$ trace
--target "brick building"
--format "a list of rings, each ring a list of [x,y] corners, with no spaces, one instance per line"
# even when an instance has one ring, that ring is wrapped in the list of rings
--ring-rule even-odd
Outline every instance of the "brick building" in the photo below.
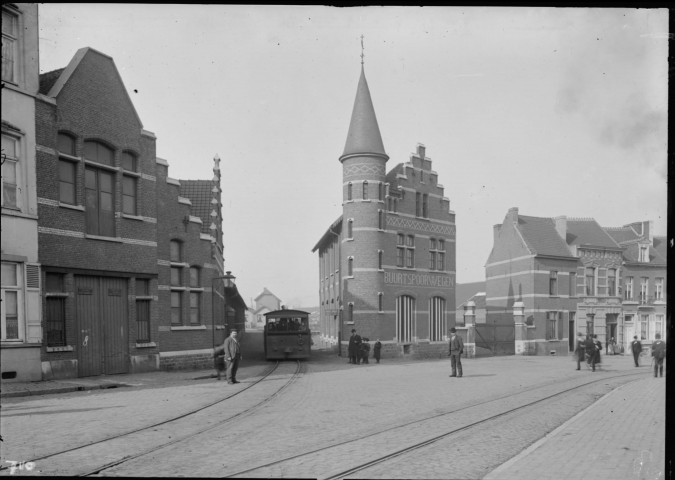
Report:
[[[42,338],[40,296],[40,267],[38,263],[38,208],[36,191],[35,124],[35,97],[39,87],[38,42],[38,8],[36,3],[2,3],[2,180],[1,184],[2,220],[1,250],[2,264],[0,360],[3,380],[32,381],[41,379],[40,356],[40,343]]]
[[[219,158],[215,159],[213,180],[180,182],[168,176],[168,162],[156,157],[154,134],[144,129],[111,57],[90,48],[80,49],[67,67],[41,75],[36,115],[39,258],[44,270],[44,339],[42,349],[42,370],[44,379],[211,365],[213,360],[205,354],[224,336],[226,319],[222,304],[226,294],[238,297],[234,285],[226,293],[223,282],[222,227]]]
[[[382,340],[384,356],[412,355],[417,356],[438,355],[439,351],[447,349],[445,341],[449,327],[455,324],[455,215],[452,211],[423,145],[418,145],[408,162],[398,164],[386,173],[386,164],[389,158],[385,152],[363,67],[362,67],[344,152],[340,157],[343,177],[343,213],[328,229],[312,250],[319,254],[320,342],[325,345],[342,345],[342,353],[346,351],[346,339],[354,327],[362,337]]]
[[[487,322],[499,325],[514,325],[514,302],[522,302],[524,309],[524,338],[515,353],[537,355],[566,354],[574,350],[575,333],[596,334],[603,345],[612,337],[625,349],[634,334],[642,335],[648,347],[656,332],[665,335],[665,282],[666,272],[665,239],[651,236],[648,221],[617,228],[602,228],[593,218],[568,218],[564,216],[553,218],[524,216],[515,208],[510,208],[502,224],[494,226],[494,244],[486,265],[486,290]],[[639,278],[641,296],[635,294]]]

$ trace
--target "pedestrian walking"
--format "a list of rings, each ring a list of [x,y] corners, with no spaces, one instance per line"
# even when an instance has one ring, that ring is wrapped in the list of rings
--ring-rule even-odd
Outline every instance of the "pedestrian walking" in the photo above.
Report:
[[[584,348],[585,352],[585,356],[588,367],[594,372],[595,370],[595,363],[596,359],[595,350],[595,344],[593,341],[592,335],[588,335],[585,340]]]
[[[226,338],[222,346],[217,348],[215,353],[223,352],[225,362],[227,383],[232,384],[241,383],[236,380],[236,375],[241,358],[241,348],[237,338],[237,331],[233,329],[230,333],[230,336]]]
[[[634,339],[631,343],[631,348],[633,355],[635,366],[635,367],[639,367],[639,356],[642,350],[642,345],[637,336],[634,336],[633,339]]]
[[[575,356],[577,361],[577,366],[576,370],[580,370],[581,361],[583,361],[585,356],[585,339],[582,334],[578,331],[576,342],[575,352]]]
[[[657,371],[662,378],[663,376],[663,364],[666,354],[666,346],[665,342],[661,338],[661,334],[656,332],[655,336],[655,340],[652,345],[652,353],[654,364],[654,377],[657,378]]]
[[[598,338],[597,339],[597,334],[593,334],[593,342],[595,349],[595,365],[597,365],[601,364],[601,356],[602,344]]]
[[[368,364],[370,360],[368,360],[371,347],[369,343],[369,338],[365,337],[364,337],[360,348],[361,358],[361,362],[364,364]]]
[[[455,327],[451,327],[450,332],[451,336],[449,342],[449,352],[448,354],[451,358],[451,363],[452,373],[449,377],[462,377],[463,374],[461,360],[461,355],[463,352],[463,341],[461,337],[457,335]]]
[[[379,339],[378,337],[373,347],[373,354],[376,361],[376,363],[380,363],[380,358],[382,345]]]
[[[348,348],[349,362],[351,364],[359,364],[359,357],[360,345],[362,341],[361,337],[357,334],[355,329],[351,329],[351,336],[349,340]]]

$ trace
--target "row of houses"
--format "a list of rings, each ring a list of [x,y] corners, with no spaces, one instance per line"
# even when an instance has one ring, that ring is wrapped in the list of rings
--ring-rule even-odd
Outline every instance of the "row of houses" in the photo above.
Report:
[[[514,340],[513,334],[503,327],[514,325],[514,305],[519,301],[526,335],[519,352],[511,342],[514,353],[539,355],[566,354],[573,351],[576,333],[597,335],[604,346],[613,338],[619,351],[629,351],[632,339],[636,335],[648,350],[657,333],[666,338],[667,245],[665,237],[654,235],[652,221],[637,222],[618,227],[602,227],[593,218],[537,217],[522,215],[517,208],[510,208],[502,223],[494,226],[494,243],[486,264],[486,280],[458,287],[457,324],[464,327],[464,318],[469,312],[478,328],[477,353],[489,353],[502,341]]]
[[[81,48],[66,67],[39,75],[38,57],[38,5],[21,3],[2,5],[3,62],[2,67],[2,380],[38,380],[212,365],[212,350],[232,326],[244,327],[246,306],[238,292],[232,275],[224,269],[220,159],[213,158],[213,177],[205,180],[176,180],[169,175],[169,162],[156,156],[156,136],[144,128],[112,58],[91,48]]]

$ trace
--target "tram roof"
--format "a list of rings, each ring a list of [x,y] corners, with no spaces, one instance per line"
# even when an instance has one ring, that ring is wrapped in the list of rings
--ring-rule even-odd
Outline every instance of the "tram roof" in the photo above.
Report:
[[[264,317],[285,317],[292,316],[305,315],[309,316],[309,312],[299,310],[289,309],[282,309],[266,313]]]

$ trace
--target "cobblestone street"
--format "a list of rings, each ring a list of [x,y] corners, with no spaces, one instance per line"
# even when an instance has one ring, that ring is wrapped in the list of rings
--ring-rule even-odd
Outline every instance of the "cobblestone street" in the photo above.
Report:
[[[616,474],[639,463],[646,478],[657,478],[664,458],[664,379],[653,379],[647,366],[636,369],[627,356],[605,357],[600,372],[576,371],[572,358],[530,357],[502,357],[465,360],[465,377],[449,378],[450,363],[447,359],[410,362],[403,360],[356,366],[334,355],[318,352],[311,361],[302,363],[303,372],[292,384],[272,398],[268,398],[292,373],[295,363],[289,362],[249,390],[183,419],[64,455],[36,460],[33,472],[15,470],[14,474],[78,474],[154,446],[175,442],[100,472],[105,476],[228,476],[285,478],[308,477],[324,478],[469,423],[479,421],[511,403],[526,402],[540,393],[604,378],[602,382],[590,383],[572,395],[562,395],[507,415],[464,434],[453,435],[360,472],[354,478],[569,478],[593,464],[602,468],[594,478],[624,478]],[[2,398],[2,461],[24,462],[177,417],[245,388],[273,365],[255,361],[242,367],[239,385],[234,386],[208,378],[210,372],[195,372],[176,383],[126,387],[32,397]],[[636,422],[630,423],[629,402],[633,399],[649,400],[649,409],[658,412],[639,435],[608,437],[599,432],[584,440],[585,424],[604,432],[609,424],[625,429],[641,428]],[[251,471],[255,467],[296,456],[293,460]],[[132,374],[123,381],[133,385]],[[543,443],[536,443],[553,432]]]

